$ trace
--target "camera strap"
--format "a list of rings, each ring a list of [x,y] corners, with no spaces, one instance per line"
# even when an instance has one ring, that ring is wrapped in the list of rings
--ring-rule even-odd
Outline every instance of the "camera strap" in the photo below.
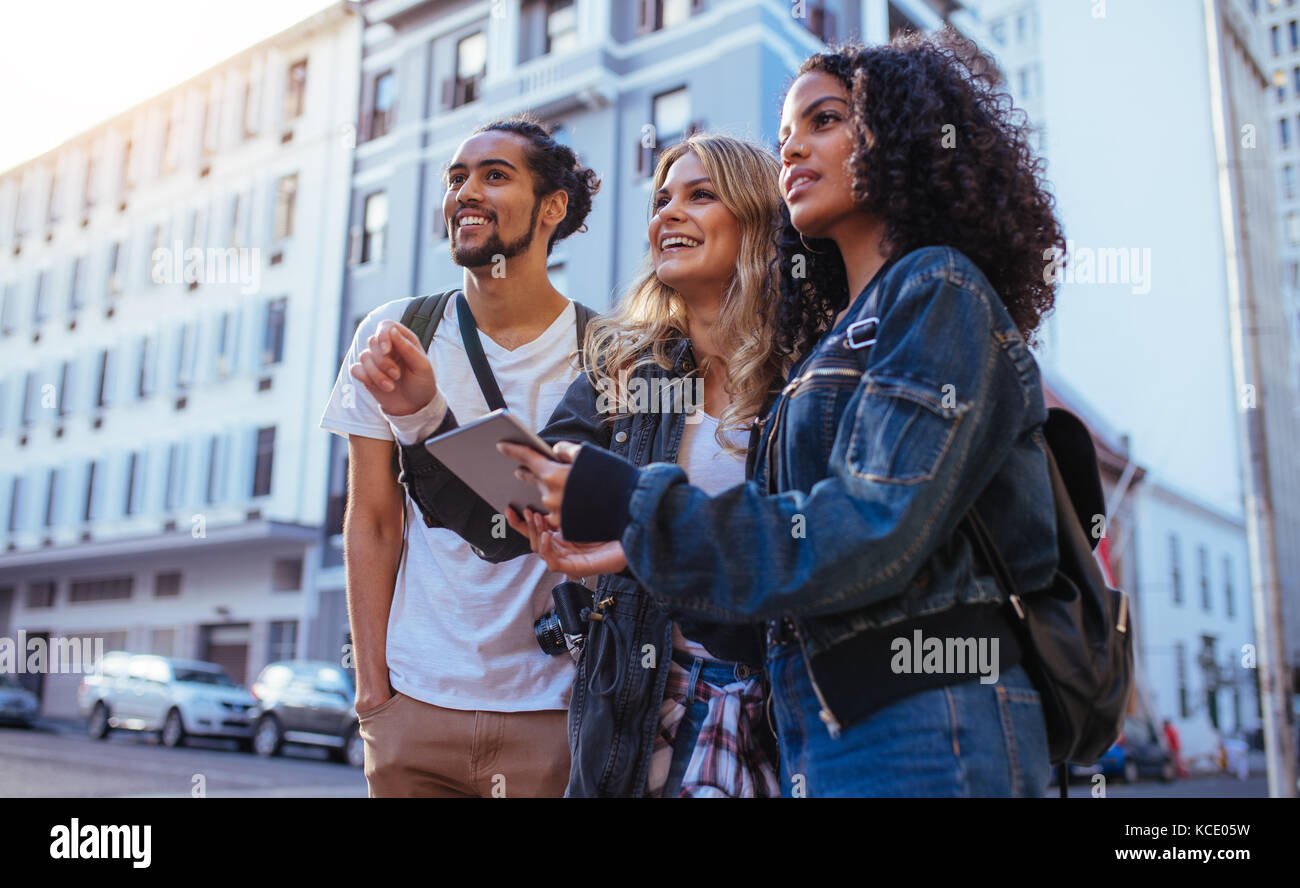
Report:
[[[460,291],[457,295],[457,315],[462,341],[466,349],[471,366],[490,410],[495,410],[507,407],[485,355],[475,320],[470,310],[464,293]]]

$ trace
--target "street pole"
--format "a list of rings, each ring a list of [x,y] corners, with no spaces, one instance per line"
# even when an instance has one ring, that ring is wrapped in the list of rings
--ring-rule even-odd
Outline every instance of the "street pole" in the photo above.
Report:
[[[1281,595],[1277,567],[1276,533],[1273,517],[1264,408],[1266,403],[1257,336],[1257,308],[1251,255],[1241,248],[1248,240],[1240,157],[1232,96],[1225,75],[1226,58],[1221,43],[1220,23],[1225,21],[1221,0],[1203,0],[1210,79],[1210,96],[1220,194],[1220,208],[1224,238],[1233,370],[1239,415],[1238,429],[1244,463],[1244,500],[1255,627],[1255,640],[1270,797],[1295,797],[1297,792],[1294,749],[1288,720],[1289,698],[1283,640]],[[1265,213],[1260,224],[1275,225],[1273,213]]]

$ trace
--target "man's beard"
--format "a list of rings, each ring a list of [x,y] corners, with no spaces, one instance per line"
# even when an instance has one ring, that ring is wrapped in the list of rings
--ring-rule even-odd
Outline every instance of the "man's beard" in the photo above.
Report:
[[[477,247],[463,247],[456,245],[454,241],[451,247],[451,258],[457,266],[474,268],[488,265],[499,259],[512,259],[526,251],[534,239],[535,225],[540,209],[540,200],[535,198],[527,231],[518,239],[508,244],[501,240],[498,229],[494,231],[484,244]]]

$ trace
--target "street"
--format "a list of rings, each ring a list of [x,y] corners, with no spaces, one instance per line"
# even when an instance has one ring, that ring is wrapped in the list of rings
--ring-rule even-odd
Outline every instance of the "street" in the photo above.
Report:
[[[289,745],[283,755],[269,759],[236,750],[233,742],[192,739],[185,748],[171,749],[161,746],[151,734],[115,731],[104,741],[91,740],[75,721],[41,721],[33,728],[0,727],[0,797],[186,797],[200,781],[208,797],[366,797],[367,791],[362,770],[329,761],[322,749]],[[1167,784],[1152,780],[1129,785],[1119,781],[1107,781],[1107,798],[1266,798],[1266,778],[1256,770],[1246,782],[1227,775],[1200,776]],[[1091,783],[1074,781],[1069,789],[1071,798],[1091,798]]]
[[[322,749],[289,745],[282,756],[268,759],[238,751],[233,742],[194,739],[186,747],[171,749],[161,746],[154,736],[142,733],[115,731],[104,741],[91,740],[76,722],[41,721],[34,728],[0,727],[0,797],[189,797],[200,784],[206,797],[366,797],[367,789],[362,770],[329,761]]]

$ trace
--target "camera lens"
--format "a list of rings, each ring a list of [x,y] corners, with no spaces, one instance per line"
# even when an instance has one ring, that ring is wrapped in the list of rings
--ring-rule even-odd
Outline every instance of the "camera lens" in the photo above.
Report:
[[[559,617],[555,612],[551,611],[536,620],[533,627],[536,639],[542,651],[552,656],[567,653],[568,649],[563,629]]]

